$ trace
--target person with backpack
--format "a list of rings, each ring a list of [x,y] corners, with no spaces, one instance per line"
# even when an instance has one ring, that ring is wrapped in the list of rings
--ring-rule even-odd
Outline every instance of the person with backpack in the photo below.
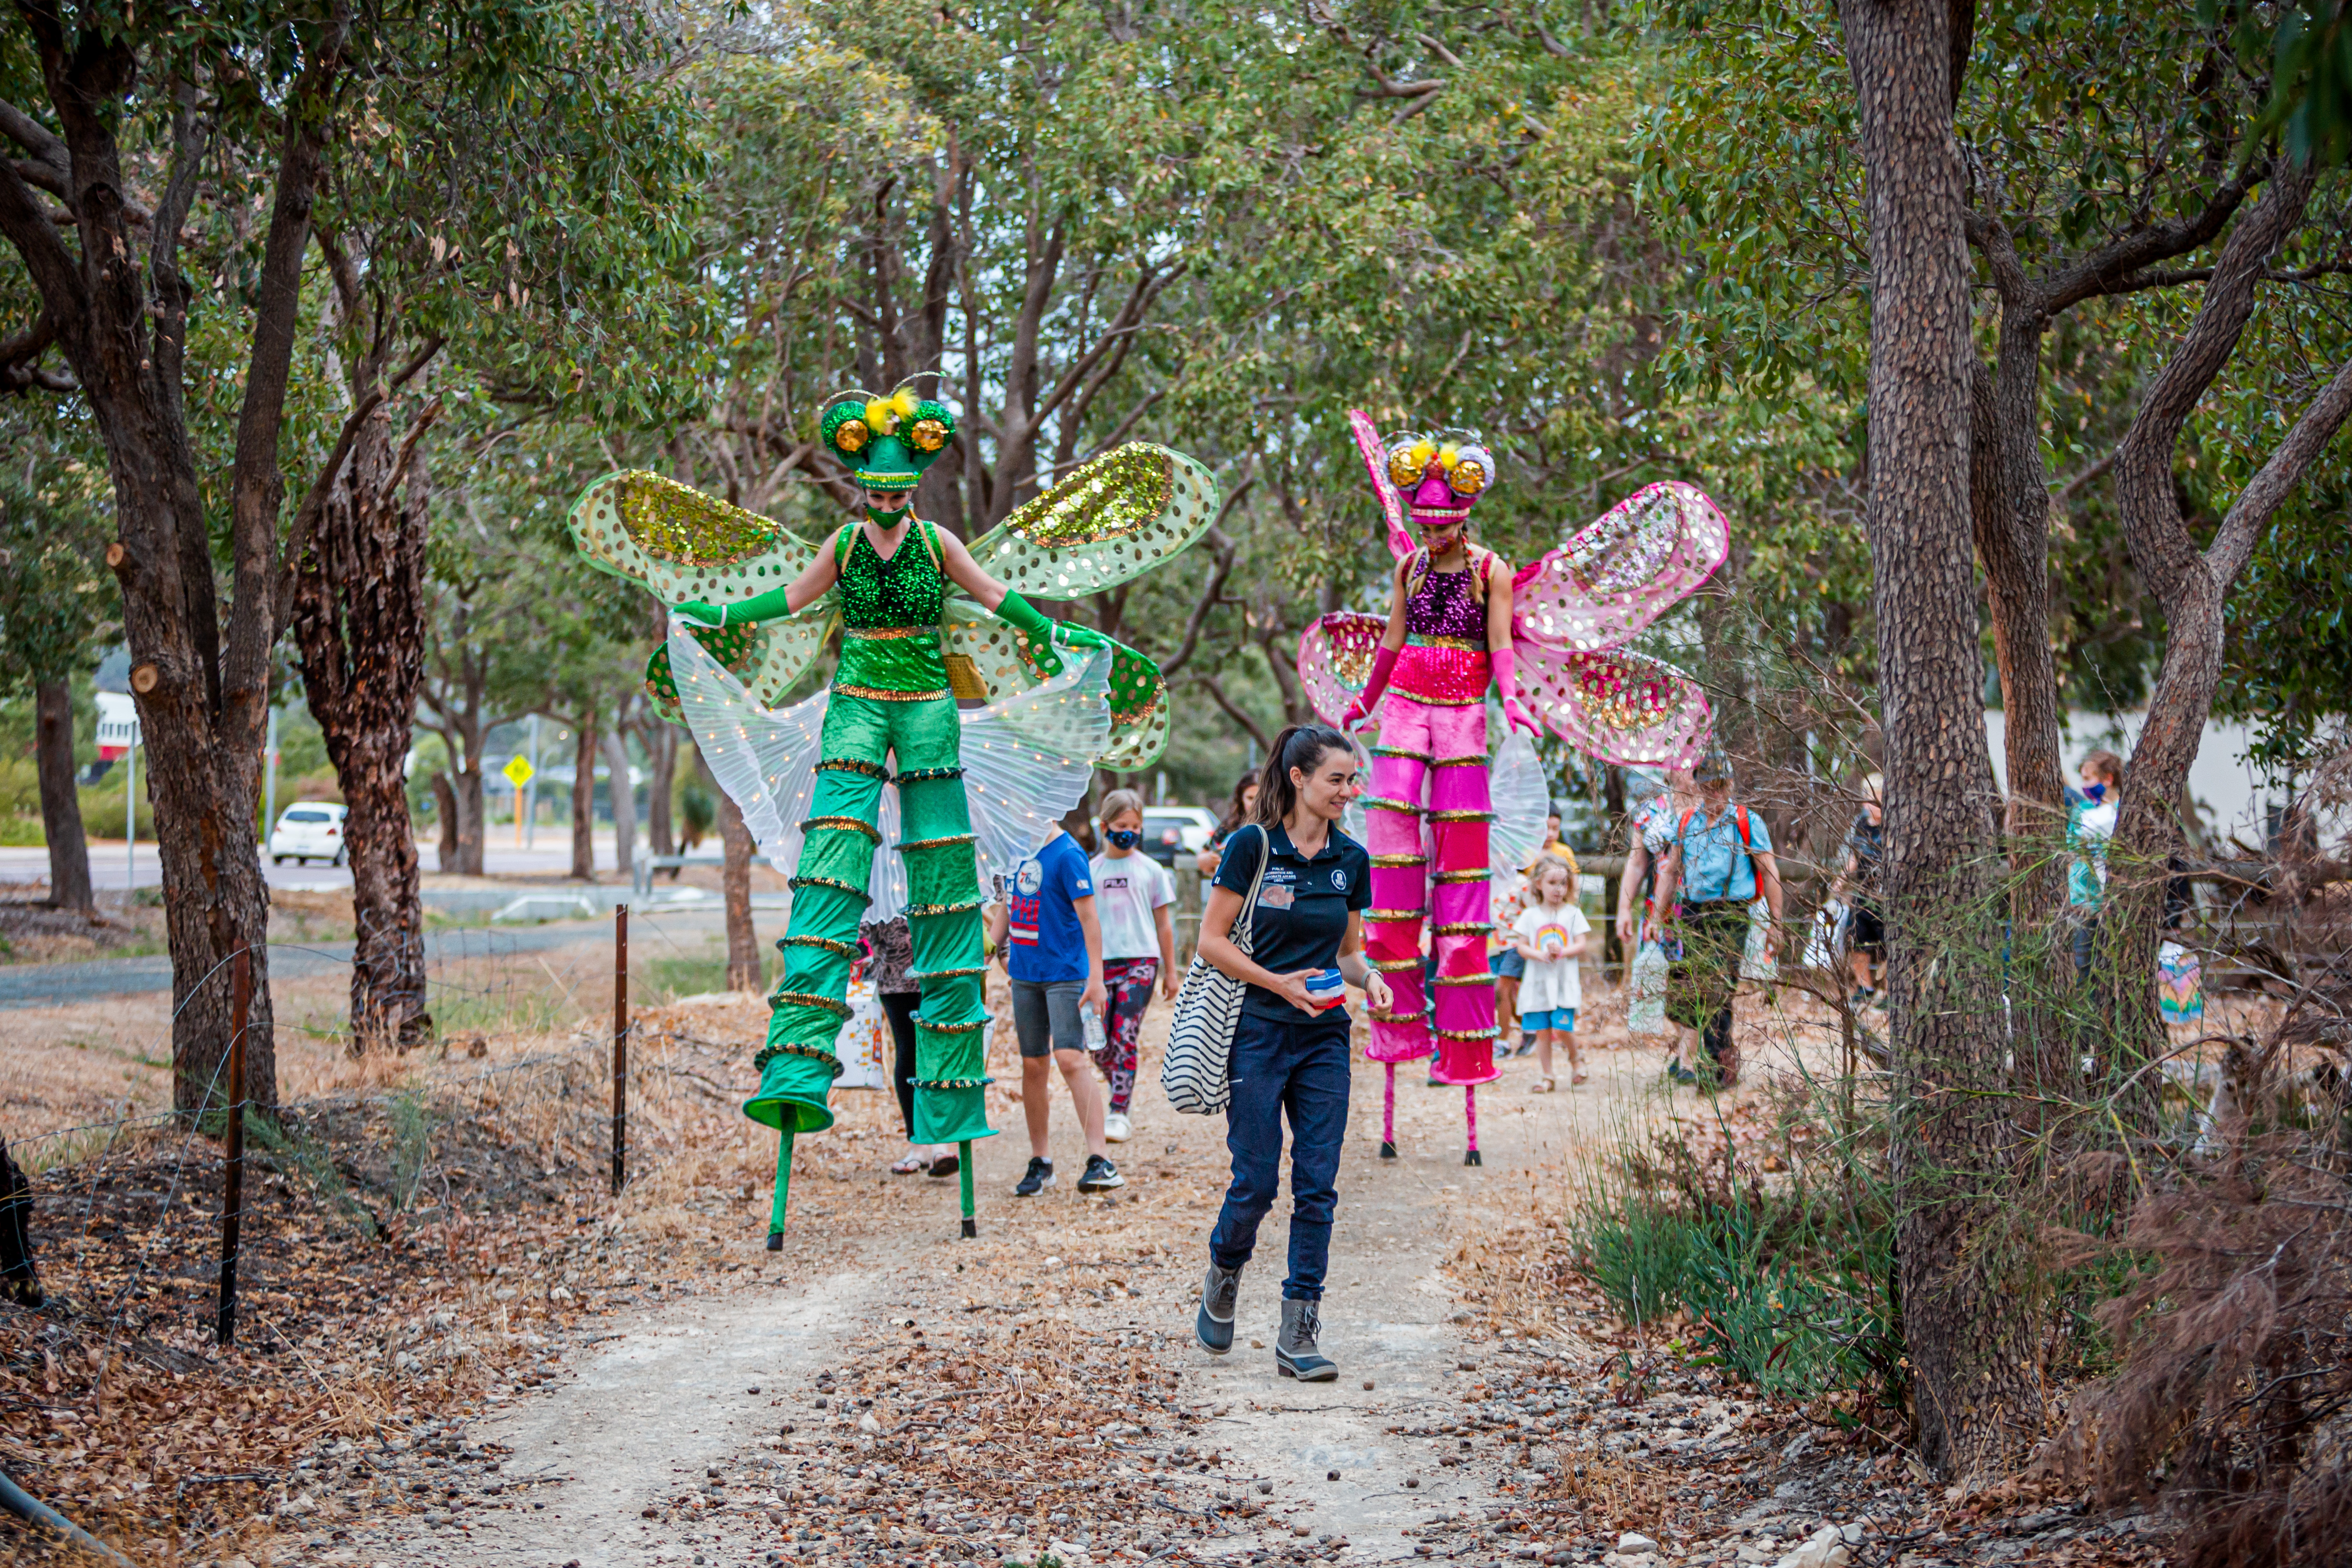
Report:
[[[1364,953],[1363,913],[1370,904],[1370,855],[1337,824],[1362,787],[1358,754],[1344,734],[1322,725],[1286,727],[1269,750],[1252,821],[1231,837],[1201,918],[1201,960],[1245,987],[1229,1047],[1227,1118],[1233,1176],[1212,1236],[1195,1333],[1203,1350],[1223,1356],[1233,1345],[1241,1271],[1253,1254],[1259,1225],[1278,1193],[1285,1117],[1291,1134],[1289,1262],[1275,1355],[1278,1375],[1310,1381],[1333,1380],[1338,1365],[1319,1352],[1319,1312],[1337,1197],[1336,1179],[1349,1116],[1351,1023],[1345,1008],[1345,985],[1360,988],[1376,1015],[1392,1004],[1391,990]],[[1248,908],[1246,952],[1234,941],[1234,926]]]
[[[1740,1061],[1733,1040],[1733,1003],[1747,945],[1750,906],[1760,893],[1770,913],[1763,945],[1767,963],[1777,957],[1784,895],[1766,823],[1731,800],[1733,780],[1727,764],[1711,758],[1696,769],[1701,803],[1682,812],[1660,860],[1655,907],[1672,921],[1681,941],[1682,957],[1669,967],[1665,1010],[1689,1044],[1694,1032],[1711,1063],[1717,1088],[1736,1083]],[[1683,1067],[1678,1056],[1668,1070],[1679,1082],[1696,1082],[1699,1075]]]

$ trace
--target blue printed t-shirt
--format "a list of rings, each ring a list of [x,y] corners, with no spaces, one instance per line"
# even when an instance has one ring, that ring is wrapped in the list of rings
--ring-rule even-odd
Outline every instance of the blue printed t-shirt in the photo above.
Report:
[[[1089,862],[1084,851],[1067,832],[1057,832],[1050,841],[1016,864],[1007,883],[1009,954],[1008,967],[1012,978],[1035,983],[1087,980],[1088,962],[1083,929],[1075,912],[1074,900],[1093,895]]]
[[[1685,824],[1675,818],[1674,840],[1681,844],[1683,855],[1678,899],[1692,904],[1728,901],[1744,904],[1753,901],[1757,893],[1752,854],[1773,851],[1767,822],[1753,811],[1748,813],[1748,841],[1742,845],[1737,804],[1727,803],[1721,816],[1710,824],[1704,807],[1692,810]]]
[[[1370,907],[1370,856],[1362,846],[1335,827],[1314,857],[1300,856],[1282,826],[1267,830],[1252,824],[1234,831],[1213,882],[1246,899],[1258,869],[1262,844],[1270,834],[1265,877],[1251,918],[1251,957],[1258,966],[1276,974],[1336,967],[1349,914]],[[1343,1007],[1313,1013],[1298,1009],[1276,993],[1253,984],[1245,991],[1243,1012],[1266,1019],[1292,1022],[1347,1018]]]

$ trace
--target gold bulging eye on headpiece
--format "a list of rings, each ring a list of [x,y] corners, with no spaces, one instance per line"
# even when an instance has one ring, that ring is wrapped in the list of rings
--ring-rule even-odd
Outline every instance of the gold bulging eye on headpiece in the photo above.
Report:
[[[948,429],[942,422],[933,419],[925,419],[914,423],[908,436],[908,444],[917,450],[927,453],[937,453],[944,447],[948,439]]]
[[[841,423],[834,437],[835,445],[845,454],[854,454],[862,450],[867,443],[868,428],[865,421],[856,418]]]
[[[1475,459],[1466,458],[1457,462],[1449,475],[1450,486],[1457,495],[1475,496],[1482,492],[1487,482],[1484,465]]]
[[[1395,438],[1402,443],[1390,448],[1388,473],[1391,484],[1402,490],[1418,484],[1425,473],[1428,465],[1438,450],[1434,444],[1424,437]]]

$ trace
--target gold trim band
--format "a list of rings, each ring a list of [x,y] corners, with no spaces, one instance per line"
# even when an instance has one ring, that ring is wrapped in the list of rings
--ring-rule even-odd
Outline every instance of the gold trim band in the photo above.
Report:
[[[853,831],[862,834],[877,845],[880,841],[880,834],[877,828],[857,818],[844,816],[829,815],[814,817],[803,821],[799,825],[803,834],[817,830]]]
[[[772,1009],[791,1005],[804,1006],[832,1012],[840,1018],[847,1019],[853,1010],[846,1002],[812,993],[779,989],[769,997]]]
[[[835,685],[832,690],[837,695],[887,702],[912,703],[950,698],[951,693],[946,688],[923,691],[898,691],[856,685]]]
[[[845,638],[862,641],[877,641],[895,640],[936,633],[937,627],[884,627],[864,628],[845,626],[842,629]]]

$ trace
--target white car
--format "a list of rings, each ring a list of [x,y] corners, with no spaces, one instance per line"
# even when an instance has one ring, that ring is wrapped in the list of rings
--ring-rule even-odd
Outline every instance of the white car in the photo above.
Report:
[[[1150,806],[1144,810],[1143,836],[1140,847],[1147,855],[1165,865],[1172,865],[1180,854],[1193,855],[1208,844],[1219,820],[1208,810],[1197,808]]]
[[[343,833],[347,808],[342,804],[328,802],[305,802],[289,807],[280,816],[266,847],[274,862],[282,865],[290,858],[304,865],[313,859],[323,859],[337,866],[345,863],[346,847]]]

